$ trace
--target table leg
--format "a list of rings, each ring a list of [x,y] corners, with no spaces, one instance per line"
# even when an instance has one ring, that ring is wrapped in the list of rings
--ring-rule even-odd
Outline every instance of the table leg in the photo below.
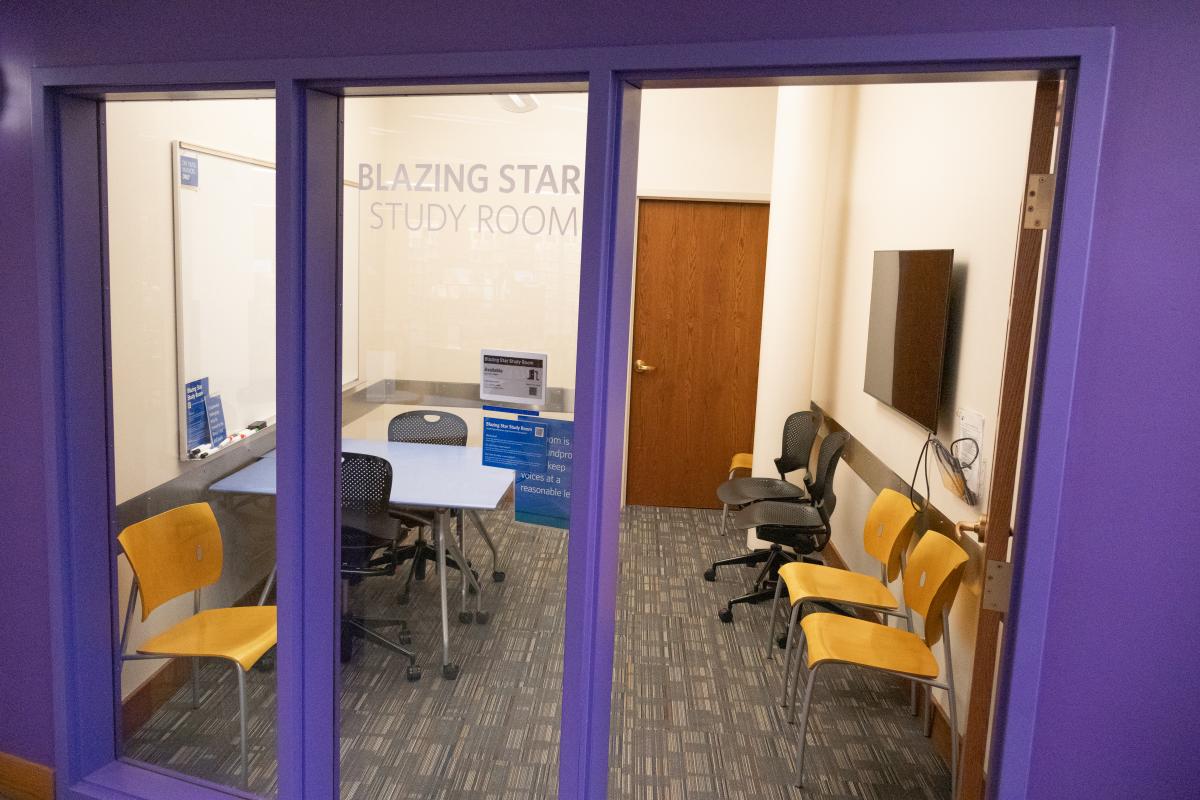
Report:
[[[488,614],[481,609],[482,588],[472,571],[468,567],[463,570],[464,582],[469,581],[470,586],[475,589],[476,594],[475,605],[475,619],[477,623],[484,624],[488,622]],[[447,537],[446,545],[450,550],[450,554],[460,564],[466,564],[465,556],[458,547],[454,537]]]
[[[445,679],[452,680],[458,676],[458,666],[450,663],[449,642],[446,551],[447,551],[445,509],[436,509],[434,523],[438,565],[442,635],[442,672]]]
[[[486,528],[478,511],[471,509],[466,512],[470,514],[473,523],[490,550],[492,555],[493,579],[494,582],[500,582],[504,580],[505,574],[500,568],[498,551]]]
[[[467,576],[471,569],[469,564],[465,559],[464,534],[464,512],[460,509],[454,512],[455,524],[458,550],[461,555],[455,555],[456,562],[458,562],[462,579],[460,583],[461,592],[459,618],[460,622],[465,624],[470,622],[471,616],[467,609],[468,580]]]

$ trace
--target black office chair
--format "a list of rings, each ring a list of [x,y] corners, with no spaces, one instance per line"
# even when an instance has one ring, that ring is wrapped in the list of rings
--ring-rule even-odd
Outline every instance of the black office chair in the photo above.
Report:
[[[779,567],[798,558],[821,563],[818,559],[804,558],[825,548],[831,535],[831,516],[837,503],[832,481],[849,437],[843,430],[826,436],[820,447],[815,475],[810,485],[808,501],[765,501],[751,503],[736,514],[733,525],[739,529],[756,528],[756,537],[770,543],[770,547],[751,554],[756,559],[739,561],[732,559],[717,563],[764,563],[749,593],[732,599],[717,613],[722,622],[732,622],[734,604],[754,604],[773,599]]]
[[[717,494],[723,505],[720,535],[725,535],[730,508],[739,508],[753,502],[774,499],[785,500],[790,499],[801,500],[806,498],[812,477],[809,468],[814,441],[823,421],[821,412],[801,411],[789,415],[784,424],[780,457],[773,460],[781,478],[749,477],[729,479],[718,487]],[[804,487],[786,480],[787,474],[800,469],[805,470]]]
[[[725,535],[730,506],[740,509],[751,503],[766,500],[782,500],[807,503],[813,477],[809,464],[816,435],[823,421],[820,412],[803,411],[790,414],[784,424],[781,456],[774,461],[780,474],[780,479],[759,477],[731,479],[720,485],[717,491],[718,497],[724,504],[722,519],[721,535]],[[742,555],[714,562],[704,574],[705,581],[716,581],[716,571],[719,566],[737,565],[752,566],[765,562],[769,556],[766,551],[756,550]],[[804,486],[787,481],[786,474],[799,469],[805,469]]]
[[[400,619],[370,618],[351,613],[350,590],[365,578],[395,575],[398,564],[412,553],[399,545],[402,535],[395,521],[388,515],[392,481],[392,468],[387,460],[376,456],[347,452],[342,455],[341,470],[342,480],[341,575],[343,583],[343,598],[341,623],[341,658],[344,663],[351,659],[354,638],[361,638],[408,658],[407,679],[414,682],[421,677],[421,669],[416,664],[415,653],[405,646],[410,640],[406,623]],[[395,641],[382,635],[378,630],[398,626],[399,634]]]
[[[449,412],[423,409],[400,413],[391,419],[388,428],[388,441],[464,447],[468,438],[468,426],[462,418]],[[426,529],[431,529],[434,523],[433,513],[429,509],[408,508],[392,510],[393,517],[417,525],[418,537],[413,546],[413,562],[400,597],[402,604],[408,601],[412,579],[424,579],[427,562],[437,560],[436,550],[424,534]],[[471,519],[492,553],[493,582],[502,582],[506,575],[498,569],[498,552],[480,517],[471,511]],[[462,551],[463,511],[456,509],[452,513]],[[462,569],[453,558],[447,558],[447,567]],[[460,622],[465,615],[460,612]]]
[[[468,426],[462,418],[452,413],[429,410],[417,410],[397,414],[388,424],[388,440],[394,442],[433,444],[453,446],[465,446],[468,438]]]

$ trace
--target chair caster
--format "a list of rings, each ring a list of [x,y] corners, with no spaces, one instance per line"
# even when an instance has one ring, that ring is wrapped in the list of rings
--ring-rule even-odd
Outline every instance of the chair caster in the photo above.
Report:
[[[731,608],[723,608],[718,613],[718,617],[722,623],[732,623],[733,619],[733,613]]]
[[[703,576],[705,581],[710,582],[714,582],[716,579],[716,572],[715,568],[710,568],[704,572]]]
[[[407,668],[406,677],[409,682],[417,682],[422,676],[422,671],[420,667],[415,665],[411,665]]]
[[[458,615],[459,622],[463,624],[469,624],[472,620],[473,616],[472,612],[466,611],[460,611]]]
[[[471,595],[477,595],[478,591],[473,584],[468,584],[468,593]]]
[[[490,620],[490,616],[488,612],[483,611],[479,611],[475,613],[475,620],[476,624],[483,625],[487,624]]]
[[[459,669],[458,665],[452,664],[445,664],[442,668],[442,675],[445,680],[455,680],[459,674]]]
[[[504,582],[506,576],[504,571],[493,571],[492,576],[493,582],[498,583]]]
[[[777,638],[776,642],[779,649],[786,649],[787,645],[787,639],[786,635]]]

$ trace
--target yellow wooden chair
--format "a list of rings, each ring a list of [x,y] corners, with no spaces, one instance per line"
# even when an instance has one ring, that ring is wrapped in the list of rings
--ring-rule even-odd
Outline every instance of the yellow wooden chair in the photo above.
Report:
[[[276,610],[274,606],[233,607],[199,611],[199,591],[220,579],[223,562],[223,548],[219,525],[208,503],[194,503],[173,509],[125,528],[117,537],[134,573],[120,644],[121,661],[191,657],[193,708],[198,707],[198,658],[218,658],[231,661],[238,679],[242,786],[248,782],[246,674],[277,641]],[[136,600],[141,595],[143,622],[156,608],[190,591],[193,595],[193,615],[138,646],[136,655],[125,653]]]
[[[955,597],[967,559],[966,553],[951,539],[935,531],[925,533],[909,558],[903,581],[905,604],[924,619],[924,636],[853,617],[829,613],[808,614],[800,623],[800,656],[796,660],[796,673],[806,672],[799,733],[800,739],[797,757],[796,786],[802,786],[806,731],[813,691],[819,671],[825,664],[842,663],[882,671],[948,691],[951,744],[952,797],[957,788],[958,766],[958,738],[953,669],[949,636],[943,635],[949,621],[949,610]],[[937,681],[940,669],[931,649],[940,639],[944,643],[946,682]]]
[[[742,471],[751,472],[753,467],[753,453],[736,453],[731,460],[730,466],[728,474],[728,479],[732,480],[737,472]],[[720,533],[723,537],[726,534],[729,505],[728,503],[723,503],[723,509]]]
[[[899,604],[887,585],[900,574],[913,531],[916,512],[909,497],[890,489],[883,489],[870,509],[864,525],[863,540],[865,552],[880,564],[880,578],[818,564],[797,561],[781,566],[771,611],[767,642],[767,659],[772,660],[776,624],[782,591],[786,586],[791,612],[788,624],[783,681],[782,705],[787,707],[790,697],[790,668],[794,632],[806,602],[830,602],[868,609],[889,617],[904,618],[909,631],[913,630],[911,612],[906,609],[901,612]],[[915,710],[915,687],[914,683],[913,705]]]

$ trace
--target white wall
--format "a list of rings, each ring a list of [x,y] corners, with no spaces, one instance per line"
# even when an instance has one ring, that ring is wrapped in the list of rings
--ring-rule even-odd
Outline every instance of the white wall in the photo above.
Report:
[[[774,459],[779,456],[784,422],[791,413],[810,407],[818,314],[818,297],[830,181],[831,148],[835,146],[834,132],[843,130],[845,121],[836,115],[839,87],[781,87],[778,92],[773,165],[773,183],[766,258],[762,317],[764,325],[760,339],[758,390],[755,411],[753,475],[778,477]],[[750,534],[752,545],[759,542]]]
[[[365,174],[370,184],[362,190],[359,235],[361,265],[363,377],[368,383],[387,378],[474,383],[479,381],[479,350],[484,347],[549,353],[549,384],[574,388],[586,109],[585,93],[539,95],[536,111],[512,114],[490,95],[348,99],[346,103],[346,176],[353,180]],[[479,191],[453,186],[443,190],[390,189],[399,164],[404,164],[414,184],[421,163],[479,165],[488,185]],[[524,185],[521,164],[550,165],[555,183]],[[514,212],[526,214],[525,224],[508,234]],[[515,186],[506,185],[503,170],[514,165],[507,173],[518,180]],[[380,165],[376,172],[361,173],[362,165]]]
[[[118,503],[155,487],[179,475],[178,418],[174,269],[172,143],[175,139],[269,161],[274,161],[274,101],[268,100],[112,102],[106,105],[114,440],[116,444],[116,498]]]
[[[845,192],[841,202],[830,203],[825,225],[831,232],[822,263],[813,399],[907,482],[927,433],[923,429],[862,391],[874,250],[954,248],[956,265],[966,278],[961,288],[961,328],[950,335],[957,342],[947,367],[948,388],[937,435],[945,442],[951,440],[955,407],[977,410],[985,417],[984,457],[989,457],[994,442],[1007,317],[1032,114],[1033,82],[861,86],[842,89],[848,148],[845,159],[834,162],[830,180]],[[964,544],[972,558],[952,612],[950,633],[958,691],[960,726],[964,725],[982,580],[982,553],[972,538]],[[877,567],[862,551],[862,526],[874,493],[849,469],[842,467],[835,482],[838,497],[833,544],[851,568],[876,575]],[[952,519],[973,521],[983,512],[951,495],[942,485],[935,465],[931,465],[931,502]]]
[[[753,88],[650,89],[642,91],[637,190],[639,197],[767,201],[771,198],[773,145],[776,113],[776,89],[772,87]]]
[[[228,101],[119,102],[106,104],[113,406],[116,500],[120,503],[177,477],[186,466],[178,460],[178,427],[171,141],[180,140],[270,161],[274,158],[274,103],[271,99]],[[226,577],[203,595],[205,607],[228,605],[247,591],[258,578],[239,569],[244,562],[262,560],[245,558],[246,550],[258,545],[226,535]],[[191,614],[191,597],[182,597],[158,609],[144,625],[135,621],[129,649]],[[125,697],[162,665],[161,661],[127,662],[122,671],[122,692]],[[118,558],[119,606],[123,613],[132,579],[126,558]]]

